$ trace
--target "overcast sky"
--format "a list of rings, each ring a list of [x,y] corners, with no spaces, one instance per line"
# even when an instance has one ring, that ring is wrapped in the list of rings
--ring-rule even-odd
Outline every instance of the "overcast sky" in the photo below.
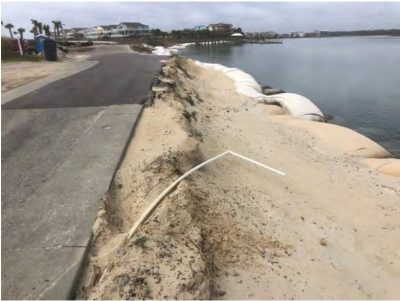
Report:
[[[28,36],[31,28],[30,19],[36,19],[44,23],[51,24],[51,20],[62,20],[65,28],[76,27],[92,27],[96,25],[118,24],[123,21],[140,22],[148,25],[152,28],[159,28],[164,30],[192,28],[196,25],[223,22],[231,23],[236,27],[240,27],[245,31],[274,31],[282,33],[293,31],[332,30],[381,29],[400,28],[400,2],[336,2],[254,2],[174,2],[95,2],[8,2],[2,1],[2,20],[5,24],[11,22],[16,28],[25,27]],[[8,31],[3,28],[2,34],[8,35]]]

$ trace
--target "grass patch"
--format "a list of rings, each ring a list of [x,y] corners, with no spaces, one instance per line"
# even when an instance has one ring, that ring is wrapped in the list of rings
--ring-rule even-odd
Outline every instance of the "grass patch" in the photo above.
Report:
[[[145,244],[148,239],[147,237],[143,236],[138,238],[134,241],[134,245],[138,246],[142,248],[146,248]]]
[[[24,56],[19,56],[4,58],[1,59],[1,62],[4,63],[23,62],[40,62],[44,60],[45,59],[41,56],[35,55],[22,55]]]

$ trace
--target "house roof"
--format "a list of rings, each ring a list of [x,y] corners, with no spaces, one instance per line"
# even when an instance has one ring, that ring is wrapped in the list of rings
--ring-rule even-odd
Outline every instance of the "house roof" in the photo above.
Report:
[[[89,29],[87,28],[72,28],[68,29],[63,29],[62,32],[68,33],[75,32],[84,31]]]
[[[123,24],[127,26],[128,27],[133,27],[144,26],[148,26],[138,22],[121,22],[120,25]]]
[[[207,26],[214,26],[212,27],[217,26],[227,26],[232,27],[233,25],[232,24],[222,23],[217,23],[215,24],[210,24]]]
[[[116,28],[117,28],[118,25],[101,25],[98,27],[101,27],[105,30],[110,30]]]
[[[70,30],[80,31],[82,30],[86,30],[89,28],[71,28]]]

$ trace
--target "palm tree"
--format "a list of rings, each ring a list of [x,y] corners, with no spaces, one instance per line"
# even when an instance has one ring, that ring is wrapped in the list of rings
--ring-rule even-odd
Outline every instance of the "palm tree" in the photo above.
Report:
[[[62,22],[58,20],[56,20],[52,21],[52,22],[54,26],[54,34],[55,38],[60,38],[60,29],[64,29],[63,28]]]
[[[25,31],[25,29],[23,28],[18,28],[17,30],[20,36],[21,41],[23,38],[23,34]]]
[[[58,37],[60,40],[60,29],[63,30],[63,26],[64,26],[66,25],[61,23],[63,22],[59,21],[60,22],[59,25]]]
[[[54,29],[53,28],[54,38],[57,38],[57,33],[58,21],[53,20],[52,23],[53,23],[53,27]]]
[[[35,37],[38,33],[38,21],[34,19],[31,19],[31,21],[33,25],[32,32],[34,36]]]
[[[58,21],[54,20],[52,21],[53,25],[53,30],[54,38],[57,38],[57,31],[58,25]]]
[[[60,29],[63,29],[63,26],[61,21],[57,21],[57,36],[59,40],[60,38]]]
[[[56,38],[56,21],[52,20],[54,21],[50,21],[53,23],[53,30],[54,38]]]
[[[13,24],[9,23],[4,26],[4,27],[8,29],[11,37],[13,39],[14,38],[12,32],[12,30],[11,29],[15,26]]]
[[[47,37],[51,37],[51,35],[50,26],[46,24],[42,26],[44,27],[43,28],[44,32]]]
[[[38,30],[40,34],[43,34],[43,27],[41,22],[38,22],[37,27],[38,25]]]

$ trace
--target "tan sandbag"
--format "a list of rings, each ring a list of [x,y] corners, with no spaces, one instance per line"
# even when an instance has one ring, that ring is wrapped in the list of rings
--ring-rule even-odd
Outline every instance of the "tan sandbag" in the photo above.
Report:
[[[383,159],[375,158],[367,158],[360,161],[370,168],[375,170],[383,174],[389,175],[391,176],[400,177],[400,159],[392,158]]]
[[[293,116],[308,120],[317,121],[325,121],[324,115],[312,101],[301,95],[293,93],[284,93],[273,95],[266,95],[262,93],[262,87],[252,76],[237,68],[231,68],[218,64],[203,63],[195,60],[195,64],[207,69],[212,69],[223,72],[234,81],[237,92],[248,97],[266,104],[277,104],[284,108],[286,112]]]
[[[344,153],[355,157],[374,158],[386,158],[390,157],[390,153],[378,144],[365,136],[350,129],[337,125],[326,123],[314,122],[298,119],[291,119],[286,121],[308,130],[323,141],[323,142]]]

